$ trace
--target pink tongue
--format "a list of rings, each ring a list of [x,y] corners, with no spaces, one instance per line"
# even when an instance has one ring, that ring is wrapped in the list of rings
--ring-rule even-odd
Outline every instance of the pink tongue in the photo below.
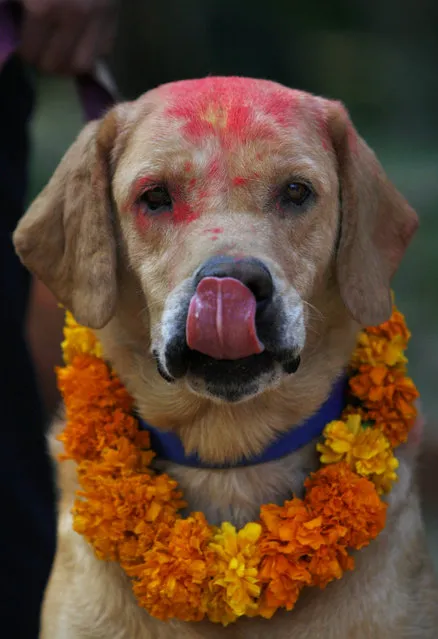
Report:
[[[233,278],[204,277],[200,282],[190,303],[186,327],[186,339],[189,347],[218,360],[234,360],[261,353],[265,348],[257,336],[255,323],[256,305],[256,300],[252,292],[240,281]]]

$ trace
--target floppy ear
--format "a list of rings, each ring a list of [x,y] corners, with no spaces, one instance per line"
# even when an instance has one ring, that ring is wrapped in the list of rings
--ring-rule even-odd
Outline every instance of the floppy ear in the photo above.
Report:
[[[418,225],[417,214],[389,181],[374,154],[356,132],[342,103],[330,103],[327,122],[329,134],[337,157],[341,206],[341,227],[337,258],[337,273],[342,299],[355,320],[362,325],[377,325],[390,318],[391,306],[390,282]]]
[[[23,264],[43,281],[61,303],[73,313],[78,321],[92,328],[101,328],[112,318],[116,301],[116,250],[111,208],[109,159],[117,128],[115,112],[110,112],[103,121],[96,121],[87,125],[65,155],[48,184],[30,207],[16,228],[13,238],[16,250]]]

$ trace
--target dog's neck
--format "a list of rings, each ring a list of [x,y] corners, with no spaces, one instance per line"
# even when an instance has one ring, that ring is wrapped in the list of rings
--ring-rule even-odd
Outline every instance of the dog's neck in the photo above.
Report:
[[[239,527],[250,521],[258,519],[260,506],[268,503],[281,504],[294,495],[300,497],[304,490],[304,480],[318,465],[315,443],[312,442],[303,448],[279,460],[240,468],[218,469],[193,468],[163,461],[157,462],[157,468],[168,473],[177,480],[183,492],[184,498],[188,502],[187,512],[198,511],[202,512],[211,524],[217,525],[224,521],[229,521]]]
[[[239,527],[257,517],[261,505],[265,503],[281,504],[293,495],[302,496],[305,478],[317,467],[315,441],[329,421],[340,418],[344,406],[347,377],[343,375],[335,383],[328,398],[320,408],[302,424],[291,428],[258,456],[247,457],[237,463],[211,468],[198,455],[187,456],[181,442],[175,433],[167,433],[154,428],[140,420],[141,425],[150,432],[154,449],[157,453],[155,467],[161,472],[167,472],[177,480],[188,503],[188,511],[202,511],[211,523],[218,524],[222,521],[230,521]]]

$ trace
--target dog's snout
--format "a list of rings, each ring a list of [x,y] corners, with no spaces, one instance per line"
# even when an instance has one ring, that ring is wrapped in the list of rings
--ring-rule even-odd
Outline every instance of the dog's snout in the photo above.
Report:
[[[272,298],[274,289],[272,277],[270,271],[259,259],[251,257],[239,258],[239,259],[228,256],[215,256],[206,261],[196,274],[196,286],[203,278],[210,277],[214,277],[221,278],[230,277],[240,281],[252,292],[258,302],[268,301]]]

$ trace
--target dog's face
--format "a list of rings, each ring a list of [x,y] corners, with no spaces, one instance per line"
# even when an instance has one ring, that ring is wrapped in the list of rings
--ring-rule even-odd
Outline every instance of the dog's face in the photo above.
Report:
[[[316,104],[314,120],[302,116],[306,106],[304,96],[267,83],[227,79],[186,82],[165,87],[150,96],[151,114],[141,119],[114,170],[113,189],[128,257],[141,283],[148,305],[153,350],[160,370],[169,379],[185,378],[191,390],[232,402],[256,393],[295,371],[306,340],[305,301],[311,298],[314,281],[328,271],[337,235],[339,214],[337,174],[326,133],[319,124]]]
[[[264,81],[235,78],[209,78],[166,85],[132,103],[117,107],[99,124],[91,124],[64,159],[54,178],[20,224],[14,239],[23,261],[41,277],[79,320],[95,328],[106,324],[117,310],[119,264],[136,279],[142,301],[142,317],[148,332],[148,356],[155,357],[158,370],[167,381],[181,380],[196,394],[233,403],[274,387],[297,369],[308,338],[309,308],[317,289],[335,286],[350,314],[361,324],[382,322],[390,313],[389,281],[416,226],[416,216],[387,180],[370,150],[357,135],[341,105]]]

